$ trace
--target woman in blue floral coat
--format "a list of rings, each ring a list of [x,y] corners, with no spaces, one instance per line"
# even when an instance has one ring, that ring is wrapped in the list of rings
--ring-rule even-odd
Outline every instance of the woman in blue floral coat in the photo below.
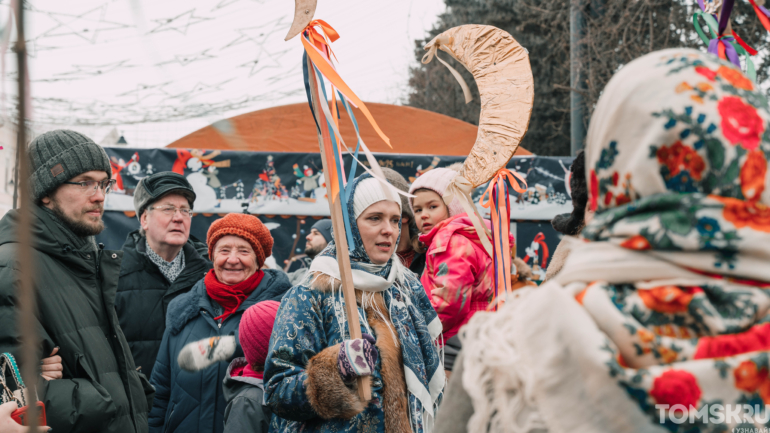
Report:
[[[400,433],[429,431],[444,389],[445,375],[437,343],[441,330],[441,325],[419,280],[399,262],[395,252],[400,232],[401,208],[395,190],[387,194],[382,183],[367,174],[354,180],[353,191],[347,207],[353,240],[349,254],[358,304],[359,319],[365,339],[350,340],[336,257],[337,251],[333,241],[313,262],[306,280],[286,293],[277,315],[265,369],[266,401],[274,414],[271,432],[369,432]],[[372,400],[365,402],[360,400],[356,387],[357,377],[364,377],[371,382]]]

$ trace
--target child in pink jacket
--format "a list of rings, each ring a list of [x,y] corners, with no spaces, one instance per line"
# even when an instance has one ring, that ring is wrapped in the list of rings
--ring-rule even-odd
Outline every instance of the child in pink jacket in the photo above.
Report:
[[[436,168],[418,177],[409,190],[415,197],[410,200],[416,223],[421,233],[420,240],[426,247],[426,265],[421,280],[442,323],[445,343],[445,367],[451,371],[452,362],[460,342],[456,336],[462,326],[466,324],[476,312],[486,310],[494,294],[494,265],[491,258],[482,245],[470,219],[456,199],[447,207],[441,196],[458,172],[447,168]],[[485,220],[486,228],[491,228],[489,221]]]

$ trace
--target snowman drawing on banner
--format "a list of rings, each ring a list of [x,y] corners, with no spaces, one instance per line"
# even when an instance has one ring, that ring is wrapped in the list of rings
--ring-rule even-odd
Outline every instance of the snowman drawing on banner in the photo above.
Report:
[[[209,171],[203,172],[210,167],[216,167],[223,168],[230,167],[231,163],[230,159],[218,161],[214,161],[214,158],[220,155],[221,151],[216,150],[208,153],[204,150],[198,149],[187,150],[181,149],[177,149],[177,158],[171,170],[184,176],[185,170],[191,172],[186,176],[195,191],[197,197],[194,205],[195,209],[201,211],[214,209],[217,203],[217,192],[209,183]]]
[[[200,210],[212,209],[217,203],[217,193],[212,187],[208,185],[209,179],[202,171],[203,167],[203,164],[201,160],[197,158],[190,158],[187,162],[187,167],[192,173],[187,175],[187,179],[193,188],[196,194],[196,198],[193,209]]]
[[[543,232],[539,232],[534,238],[529,247],[525,249],[526,256],[522,259],[526,263],[532,261],[531,269],[534,277],[533,280],[537,281],[541,281],[545,279],[545,275],[550,254],[548,246],[545,240],[545,235]]]
[[[326,199],[327,190],[326,185],[325,176],[323,171],[319,171],[319,176],[317,180],[318,187],[314,189],[313,196],[317,199],[322,199],[320,198]]]
[[[128,173],[133,177],[137,177],[142,175],[142,171],[141,166],[138,161],[139,159],[138,152],[135,152],[131,159],[126,168]]]

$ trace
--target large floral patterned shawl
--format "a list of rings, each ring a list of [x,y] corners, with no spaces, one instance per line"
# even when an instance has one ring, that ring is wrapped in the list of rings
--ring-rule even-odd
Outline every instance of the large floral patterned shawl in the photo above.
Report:
[[[469,431],[524,431],[543,427],[550,431],[621,432],[647,431],[720,432],[730,428],[770,425],[764,404],[770,404],[769,352],[770,348],[770,217],[767,161],[770,156],[770,109],[765,93],[730,64],[694,50],[673,49],[651,53],[625,66],[608,84],[591,120],[586,152],[590,207],[597,211],[554,281],[538,288],[517,291],[518,296],[496,314],[477,314],[468,326],[463,341],[467,367],[462,382],[474,402],[475,413],[469,424]],[[759,417],[712,417],[721,405],[750,405],[759,410]],[[507,399],[488,397],[506,390]]]

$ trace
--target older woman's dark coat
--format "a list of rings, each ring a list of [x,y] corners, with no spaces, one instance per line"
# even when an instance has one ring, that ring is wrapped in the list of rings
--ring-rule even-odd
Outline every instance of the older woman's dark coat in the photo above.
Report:
[[[177,363],[178,354],[186,344],[210,337],[230,335],[237,334],[242,314],[249,307],[259,302],[269,300],[280,301],[290,286],[286,273],[276,270],[264,270],[265,275],[259,285],[234,313],[220,323],[213,319],[221,314],[221,309],[208,297],[203,278],[189,292],[174,299],[169,306],[166,321],[166,328],[150,382],[156,387],[156,396],[149,418],[150,432],[159,433],[163,432],[200,433],[207,432],[222,433],[224,428],[224,413],[227,406],[223,394],[222,383],[227,371],[229,360],[217,363],[201,371],[193,373],[182,370]],[[233,357],[245,356],[239,344]]]

